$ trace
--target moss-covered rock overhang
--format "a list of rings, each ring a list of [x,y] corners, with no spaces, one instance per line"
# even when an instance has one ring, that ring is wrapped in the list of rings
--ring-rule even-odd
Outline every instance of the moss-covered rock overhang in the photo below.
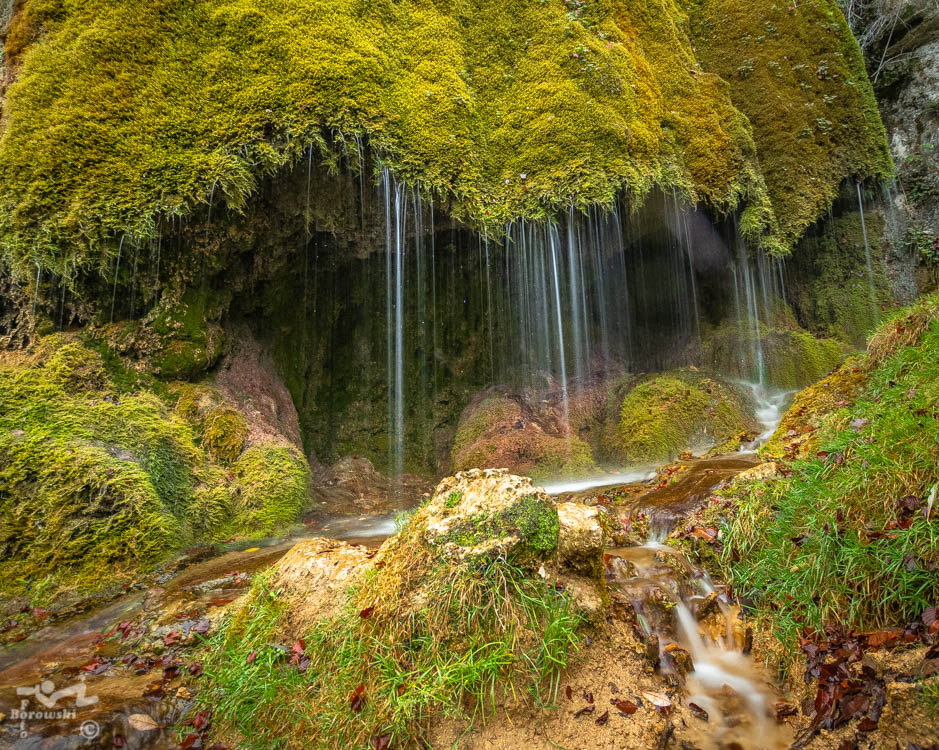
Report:
[[[804,0],[796,5],[715,0],[522,0],[510,4],[489,0],[24,0],[6,31],[7,63],[17,74],[6,93],[0,139],[0,244],[6,264],[19,275],[33,275],[37,266],[64,275],[111,260],[123,235],[140,241],[157,233],[158,217],[190,214],[213,202],[243,208],[261,180],[314,153],[329,164],[365,143],[401,178],[437,193],[454,216],[477,226],[496,227],[515,217],[546,217],[563,205],[607,204],[622,192],[637,202],[655,187],[725,212],[740,209],[743,234],[761,246],[781,253],[823,209],[845,176],[884,176],[891,169],[883,130],[859,50],[833,0]]]

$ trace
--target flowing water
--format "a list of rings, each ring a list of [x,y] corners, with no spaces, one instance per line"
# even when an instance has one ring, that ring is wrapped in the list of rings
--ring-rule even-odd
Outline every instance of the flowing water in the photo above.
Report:
[[[613,573],[611,585],[629,597],[644,635],[653,649],[657,649],[660,669],[675,680],[684,682],[685,700],[692,710],[707,717],[706,727],[695,740],[695,746],[701,748],[727,748],[735,743],[746,750],[781,750],[792,742],[791,731],[775,722],[774,705],[779,696],[748,654],[751,638],[742,627],[736,607],[731,604],[723,587],[715,585],[704,571],[698,569],[679,551],[663,543],[667,528],[658,527],[644,545],[610,550]]]

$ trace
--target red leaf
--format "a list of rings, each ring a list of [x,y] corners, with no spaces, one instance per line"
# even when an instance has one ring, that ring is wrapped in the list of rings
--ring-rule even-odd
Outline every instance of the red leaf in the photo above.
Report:
[[[403,684],[398,685],[396,689],[396,693],[398,697],[402,696],[406,690],[406,683],[401,683]]]
[[[200,676],[203,672],[203,667],[202,663],[198,662],[194,662],[189,665],[189,672],[191,676],[196,677]]]
[[[197,750],[202,747],[202,739],[200,735],[196,733],[190,733],[180,744],[180,748],[183,750]]]
[[[933,606],[924,610],[922,617],[922,620],[928,631],[932,634],[939,633],[939,616],[937,616],[937,608]]]
[[[391,733],[379,736],[374,736],[370,738],[370,742],[374,750],[386,750],[389,748],[391,740]]]
[[[350,706],[353,711],[357,713],[361,711],[365,703],[365,686],[360,683],[354,690],[350,696]]]
[[[211,714],[211,710],[205,709],[196,713],[192,720],[192,725],[197,731],[201,731],[208,726]]]
[[[163,640],[164,646],[171,646],[177,643],[180,639],[180,633],[177,631],[171,631],[164,636]]]
[[[567,685],[565,689],[565,693],[568,700],[572,700],[573,692],[571,685]]]
[[[601,726],[606,724],[609,719],[609,711],[607,710],[601,715],[596,719],[596,724]]]
[[[359,612],[359,617],[363,619],[370,619],[374,611],[374,606],[370,606],[363,609]]]
[[[298,639],[295,643],[292,648],[292,653],[297,656],[302,655],[305,650],[305,643],[302,639]]]
[[[627,715],[632,715],[637,711],[638,707],[635,703],[629,700],[611,700],[611,704],[615,706],[617,710]]]
[[[253,650],[253,651],[249,653],[246,659],[246,663],[250,664],[254,662],[257,656],[257,650]]]

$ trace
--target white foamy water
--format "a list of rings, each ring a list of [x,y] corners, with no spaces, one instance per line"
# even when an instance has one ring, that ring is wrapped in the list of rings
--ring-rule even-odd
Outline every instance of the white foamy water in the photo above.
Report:
[[[541,485],[549,495],[557,495],[566,493],[579,492],[590,489],[615,486],[654,478],[656,474],[654,470],[648,466],[625,469],[619,473],[610,473],[585,479],[555,482]]]
[[[759,435],[754,444],[747,448],[741,448],[741,453],[754,453],[758,447],[769,440],[776,430],[795,392],[769,387],[759,383],[744,381],[737,382],[750,390],[756,405],[755,416],[757,420],[763,428],[763,432]]]

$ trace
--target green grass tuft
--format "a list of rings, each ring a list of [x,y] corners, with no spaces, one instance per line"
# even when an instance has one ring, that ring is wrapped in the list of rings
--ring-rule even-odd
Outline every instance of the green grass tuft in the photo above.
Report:
[[[753,600],[773,621],[779,634],[791,644],[795,634],[805,627],[818,629],[833,623],[861,631],[891,625],[905,625],[939,599],[939,509],[934,507],[929,518],[924,514],[928,499],[939,483],[939,321],[935,315],[939,299],[933,296],[913,306],[907,313],[884,325],[872,341],[877,364],[852,405],[832,405],[837,418],[823,421],[815,452],[792,463],[792,476],[730,491],[738,504],[725,525],[724,565],[736,590]],[[909,497],[912,510],[902,504]]]

